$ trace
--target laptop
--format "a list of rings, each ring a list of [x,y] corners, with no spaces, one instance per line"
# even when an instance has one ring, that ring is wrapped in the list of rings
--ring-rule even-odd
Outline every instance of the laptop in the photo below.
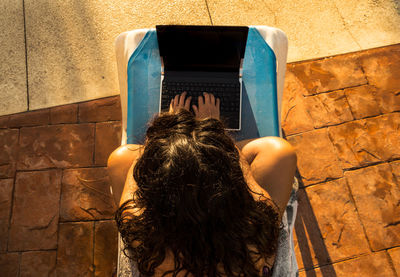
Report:
[[[168,111],[170,102],[176,94],[187,91],[187,97],[192,96],[191,105],[198,105],[198,96],[204,92],[211,93],[220,100],[220,118],[225,124],[227,130],[239,131],[241,127],[242,93],[242,78],[241,73],[248,32],[248,27],[224,26],[157,25],[156,29],[162,68],[160,100],[159,112]]]

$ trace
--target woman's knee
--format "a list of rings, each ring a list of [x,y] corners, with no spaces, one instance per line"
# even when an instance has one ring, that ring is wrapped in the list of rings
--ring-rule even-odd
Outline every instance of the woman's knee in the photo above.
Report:
[[[107,166],[108,173],[111,181],[112,192],[116,205],[118,206],[120,201],[127,175],[130,168],[134,160],[140,153],[141,145],[134,145],[124,145],[119,147],[111,153],[108,159]]]
[[[126,145],[122,145],[120,146],[111,153],[108,158],[107,164],[108,168],[116,166],[118,166],[121,164],[125,164],[131,162],[138,154],[141,147],[141,145],[132,144],[128,144]]]
[[[254,141],[255,145],[255,150],[258,155],[262,155],[269,156],[269,158],[278,161],[284,162],[288,166],[293,165],[291,166],[296,166],[297,162],[297,158],[295,150],[293,146],[286,140],[282,138],[278,137],[263,137]]]

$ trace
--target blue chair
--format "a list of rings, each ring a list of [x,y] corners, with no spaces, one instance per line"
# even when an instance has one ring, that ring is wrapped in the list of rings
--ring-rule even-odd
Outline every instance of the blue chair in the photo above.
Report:
[[[288,45],[287,37],[282,31],[276,28],[265,26],[250,26],[247,40],[242,73],[243,88],[242,93],[242,127],[241,131],[231,133],[235,140],[239,140],[270,136],[282,136],[281,130],[280,115],[285,74]],[[122,139],[121,144],[143,144],[148,122],[158,113],[161,78],[161,63],[155,29],[140,29],[122,33],[117,38],[115,43],[120,89],[122,116]],[[286,261],[280,262],[282,267],[291,267],[289,275],[283,276],[296,276],[297,270],[297,265],[293,247],[292,231],[297,211],[297,203],[294,190],[286,212],[283,217],[283,224],[287,233],[281,234],[280,239],[284,239],[288,249],[278,248],[277,261],[280,257]],[[119,276],[136,276],[135,267],[128,262],[120,250],[118,265]],[[123,244],[119,238],[119,247]]]

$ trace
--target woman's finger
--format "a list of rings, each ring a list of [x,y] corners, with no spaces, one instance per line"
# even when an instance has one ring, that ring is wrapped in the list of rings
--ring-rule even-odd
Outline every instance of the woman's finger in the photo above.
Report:
[[[192,105],[192,108],[195,114],[196,117],[198,114],[198,109],[196,105]]]
[[[200,110],[202,108],[204,104],[204,100],[203,96],[199,95],[201,96],[198,96],[198,106]]]
[[[209,104],[210,102],[210,97],[208,93],[207,92],[203,92],[204,97],[204,101],[205,105]]]
[[[179,99],[179,103],[178,105],[182,107],[183,106],[185,105],[185,98],[187,93],[186,91],[182,93],[181,92]]]
[[[211,105],[215,105],[215,98],[213,94],[209,94],[210,100]]]
[[[174,99],[172,99],[169,106],[169,112],[173,112],[174,111],[173,106]]]
[[[190,106],[190,104],[192,97],[191,96],[189,97],[185,100],[185,103],[184,108],[187,110],[189,110]]]
[[[220,99],[218,98],[216,98],[216,105],[219,111],[220,107]]]
[[[173,101],[174,103],[173,104],[175,109],[179,104],[179,94],[178,94],[174,97]]]

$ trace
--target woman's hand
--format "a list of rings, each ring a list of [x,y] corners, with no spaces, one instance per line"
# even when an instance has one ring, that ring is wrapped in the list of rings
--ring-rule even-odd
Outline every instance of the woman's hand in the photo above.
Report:
[[[183,92],[181,95],[177,94],[171,101],[169,111],[171,113],[176,112],[180,109],[185,109],[189,111],[190,107],[190,102],[192,98],[191,96],[186,99],[185,99],[187,92]]]
[[[192,105],[193,110],[195,114],[196,118],[200,119],[205,118],[212,117],[210,118],[220,119],[220,99],[218,98],[216,99],[213,94],[211,94],[204,92],[203,95],[198,97],[198,107],[194,105]]]

